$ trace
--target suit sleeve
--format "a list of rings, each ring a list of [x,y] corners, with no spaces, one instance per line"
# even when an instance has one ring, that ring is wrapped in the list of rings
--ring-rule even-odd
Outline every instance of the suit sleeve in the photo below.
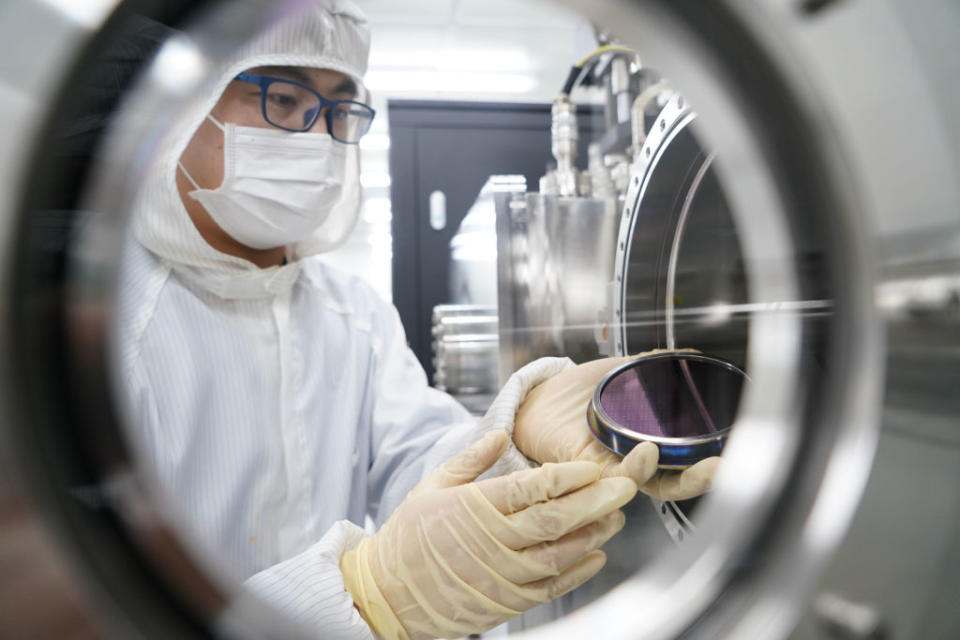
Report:
[[[441,463],[467,447],[489,430],[503,429],[512,435],[515,414],[524,397],[533,386],[573,364],[566,358],[544,358],[530,363],[511,376],[483,418],[473,417],[450,396],[429,386],[424,371],[407,344],[397,311],[388,305],[381,316],[387,321],[375,337],[376,364],[374,406],[371,433],[371,466],[368,477],[371,512],[378,526],[386,519],[415,485]],[[499,475],[534,465],[516,449],[511,440],[509,448],[488,475]]]

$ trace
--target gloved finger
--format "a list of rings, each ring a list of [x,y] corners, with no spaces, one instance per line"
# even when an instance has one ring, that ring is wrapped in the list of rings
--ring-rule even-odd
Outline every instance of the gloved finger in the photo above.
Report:
[[[600,467],[595,463],[587,461],[575,461],[562,463],[548,463],[537,468],[516,472],[503,476],[482,481],[478,485],[485,497],[503,514],[511,514],[538,503],[555,498],[590,484],[600,477]]]
[[[628,477],[634,480],[638,486],[643,486],[656,475],[659,456],[659,448],[653,442],[642,442],[636,446],[621,460],[617,463],[606,466],[601,477],[612,477],[617,476]]]
[[[637,486],[630,478],[614,477],[599,480],[579,490],[548,501],[536,504],[513,514],[504,516],[509,526],[501,529],[496,523],[491,523],[491,531],[507,546],[513,549],[522,549],[542,542],[555,540],[622,507],[636,495]]]
[[[604,470],[611,466],[615,466],[621,461],[622,457],[615,454],[605,447],[593,436],[584,419],[583,428],[585,434],[586,444],[581,446],[576,452],[571,459],[592,461],[600,465]],[[569,455],[573,450],[569,449],[566,454]],[[607,477],[603,473],[601,477]]]
[[[618,509],[597,520],[574,531],[552,542],[547,542],[532,546],[514,554],[511,561],[506,561],[497,570],[507,579],[516,584],[523,584],[561,574],[587,554],[599,548],[623,528],[626,519],[624,513]]]
[[[509,435],[503,430],[494,430],[485,434],[482,438],[466,449],[444,462],[428,476],[418,484],[414,491],[418,492],[431,489],[439,489],[461,485],[471,482],[495,463],[503,453],[509,442]]]
[[[602,569],[606,561],[606,555],[601,551],[597,550],[588,554],[568,569],[558,576],[543,579],[523,585],[522,590],[526,597],[536,602],[543,603],[551,601],[569,592],[583,584]]]
[[[665,501],[686,500],[699,496],[707,492],[711,487],[714,476],[721,459],[715,456],[707,458],[680,472],[663,471],[640,488],[642,492],[654,498]]]

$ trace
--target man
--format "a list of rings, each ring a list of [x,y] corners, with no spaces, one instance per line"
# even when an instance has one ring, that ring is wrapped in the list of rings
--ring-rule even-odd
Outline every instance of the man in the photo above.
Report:
[[[333,1],[275,27],[238,52],[169,138],[137,203],[121,284],[119,356],[133,414],[138,423],[137,446],[192,538],[256,592],[329,638],[419,638],[456,636],[485,630],[581,584],[602,567],[605,556],[596,549],[624,524],[619,510],[656,471],[656,447],[639,447],[623,461],[576,451],[550,452],[552,464],[535,468],[510,439],[515,413],[528,390],[571,365],[562,359],[533,362],[513,376],[480,423],[449,397],[431,388],[406,343],[397,313],[358,280],[325,267],[314,256],[343,242],[355,223],[360,202],[358,141],[375,115],[365,102],[362,80],[370,44],[365,19],[351,3]],[[530,442],[543,442],[539,429],[554,428],[529,416],[525,429]],[[359,527],[369,513],[379,529],[370,537]],[[585,427],[575,422],[561,427],[580,435]],[[474,482],[484,472],[497,477]]]

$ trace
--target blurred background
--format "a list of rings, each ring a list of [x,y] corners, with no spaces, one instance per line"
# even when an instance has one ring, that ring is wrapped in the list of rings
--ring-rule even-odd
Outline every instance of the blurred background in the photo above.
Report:
[[[392,298],[391,274],[392,252],[389,153],[389,100],[415,100],[550,103],[567,75],[571,63],[595,48],[595,34],[588,21],[574,12],[544,0],[361,0],[358,4],[366,13],[371,24],[372,43],[367,83],[377,115],[370,133],[361,141],[365,203],[360,222],[347,244],[325,257],[330,262],[365,278],[387,301]]]

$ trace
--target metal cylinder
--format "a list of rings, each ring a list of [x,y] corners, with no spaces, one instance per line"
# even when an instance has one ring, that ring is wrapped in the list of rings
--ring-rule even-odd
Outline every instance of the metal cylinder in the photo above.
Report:
[[[625,123],[630,121],[631,115],[631,109],[633,98],[631,91],[629,61],[622,56],[617,56],[611,62],[611,72],[610,88],[615,100],[616,108],[616,119],[617,123]]]
[[[439,305],[434,308],[432,329],[435,371],[434,383],[437,388],[455,396],[469,394],[489,394],[496,391],[498,379],[498,319],[495,308],[479,305]]]
[[[551,110],[551,150],[557,164],[557,168],[555,173],[556,185],[559,195],[568,196],[577,195],[577,174],[573,163],[577,153],[578,131],[575,106],[566,94],[562,94],[554,100]]]

